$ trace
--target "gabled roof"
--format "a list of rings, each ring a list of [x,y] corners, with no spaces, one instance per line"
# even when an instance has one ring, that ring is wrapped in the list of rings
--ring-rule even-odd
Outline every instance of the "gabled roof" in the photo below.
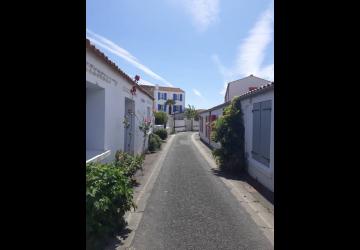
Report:
[[[87,39],[86,40],[86,48],[88,48],[90,50],[97,56],[102,60],[116,72],[119,74],[132,85],[148,96],[153,100],[154,100],[154,97],[148,92],[144,89],[138,84],[128,75],[123,71],[113,62],[102,52],[89,42],[91,41]]]
[[[249,91],[239,96],[241,100],[242,99],[246,97],[255,95],[265,91],[267,91],[274,87],[274,82],[269,82],[268,84],[260,86],[260,87],[254,90]],[[219,108],[224,107],[230,104],[231,102],[232,101],[228,101],[218,105],[206,110],[199,112],[199,114],[207,112],[218,109]]]
[[[227,88],[225,93],[229,92],[228,91],[229,85],[232,84],[241,84],[241,82],[245,80],[252,79],[254,82],[259,83],[262,85],[266,85],[272,82],[265,79],[257,77],[251,74],[251,75],[248,76],[234,81],[232,81],[227,84]]]
[[[169,87],[159,86],[159,90],[161,91],[174,92],[181,92],[185,93],[185,91],[180,88],[174,87]],[[152,90],[153,91],[155,90],[155,86],[151,85],[140,85],[146,89]]]

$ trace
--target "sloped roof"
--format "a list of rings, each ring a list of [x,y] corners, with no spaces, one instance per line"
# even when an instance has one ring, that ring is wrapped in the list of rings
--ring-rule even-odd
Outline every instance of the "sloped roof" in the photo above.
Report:
[[[150,93],[152,96],[153,98],[154,96],[154,92],[155,86],[147,85],[140,85],[140,86]]]
[[[174,87],[165,87],[159,86],[159,90],[171,92],[186,92],[180,88]]]
[[[227,84],[227,88],[225,93],[229,92],[228,91],[229,85],[232,84],[241,84],[242,81],[252,79],[253,81],[262,85],[266,85],[271,83],[272,82],[262,78],[260,78],[251,74],[251,75],[248,76],[234,81],[232,81]]]
[[[88,48],[90,50],[101,59],[109,66],[113,69],[118,73],[132,85],[135,86],[142,92],[148,96],[153,100],[154,100],[154,97],[149,92],[144,89],[138,84],[128,75],[123,71],[113,62],[102,52],[98,49],[92,44],[91,44],[89,39],[86,39],[86,48]]]
[[[174,92],[184,92],[185,94],[185,91],[180,88],[174,87],[169,87],[159,86],[159,90],[163,91]],[[155,86],[151,85],[140,85],[146,89],[148,89],[152,91],[156,90],[155,89]]]
[[[254,90],[249,91],[239,96],[242,99],[246,97],[255,95],[265,91],[269,90],[274,87],[274,82],[270,82],[269,80],[269,83],[261,86],[258,88]],[[231,102],[232,101],[228,101],[218,105],[206,110],[199,112],[199,114],[207,112],[218,109],[219,108],[229,105]]]

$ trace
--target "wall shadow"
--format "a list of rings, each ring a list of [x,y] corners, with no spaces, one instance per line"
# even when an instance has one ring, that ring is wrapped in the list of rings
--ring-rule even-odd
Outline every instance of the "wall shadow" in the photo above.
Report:
[[[252,177],[247,173],[246,172],[240,173],[232,173],[226,172],[222,170],[216,169],[212,169],[212,171],[214,175],[222,177],[226,179],[233,180],[243,181],[250,185],[252,187],[257,191],[267,200],[272,204],[274,205],[274,193],[268,189],[263,185]]]

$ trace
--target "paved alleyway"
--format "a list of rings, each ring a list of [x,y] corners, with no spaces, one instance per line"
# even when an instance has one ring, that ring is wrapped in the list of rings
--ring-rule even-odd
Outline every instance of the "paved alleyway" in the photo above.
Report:
[[[132,249],[261,249],[273,249],[273,247],[265,237],[257,226],[251,219],[245,210],[220,180],[214,176],[206,162],[198,152],[191,139],[192,132],[177,133],[165,158],[160,172],[158,176],[132,243]]]

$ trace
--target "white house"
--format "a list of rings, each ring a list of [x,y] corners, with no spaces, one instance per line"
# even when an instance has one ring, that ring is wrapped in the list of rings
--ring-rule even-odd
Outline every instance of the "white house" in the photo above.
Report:
[[[154,102],[155,108],[158,111],[162,111],[169,112],[169,107],[164,103],[169,99],[175,100],[175,104],[172,108],[171,113],[176,112],[176,113],[180,113],[184,112],[185,108],[185,91],[179,88],[173,87],[166,87],[155,85],[156,86],[144,85],[140,85],[149,92],[151,92],[155,100]]]
[[[245,132],[245,155],[246,155],[248,171],[251,176],[256,179],[266,187],[273,192],[274,190],[274,83],[271,83],[240,95],[241,104],[243,113]],[[200,119],[200,126],[199,133],[201,140],[213,148],[220,147],[221,145],[212,141],[210,137],[211,131],[211,122],[222,116],[224,108],[231,102],[229,101],[199,113]]]
[[[266,85],[271,83],[270,81],[251,75],[250,76],[234,81],[228,83],[225,95],[224,101],[227,102],[232,100],[235,96],[239,96],[247,92],[255,89],[261,86]]]
[[[121,70],[100,51],[87,40],[86,43],[86,161],[101,161],[108,162],[113,160],[117,150],[122,150],[134,154],[139,154],[143,152],[144,139],[143,132],[138,128],[144,119],[152,120],[153,113],[153,98],[147,91],[142,88],[130,77]]]

